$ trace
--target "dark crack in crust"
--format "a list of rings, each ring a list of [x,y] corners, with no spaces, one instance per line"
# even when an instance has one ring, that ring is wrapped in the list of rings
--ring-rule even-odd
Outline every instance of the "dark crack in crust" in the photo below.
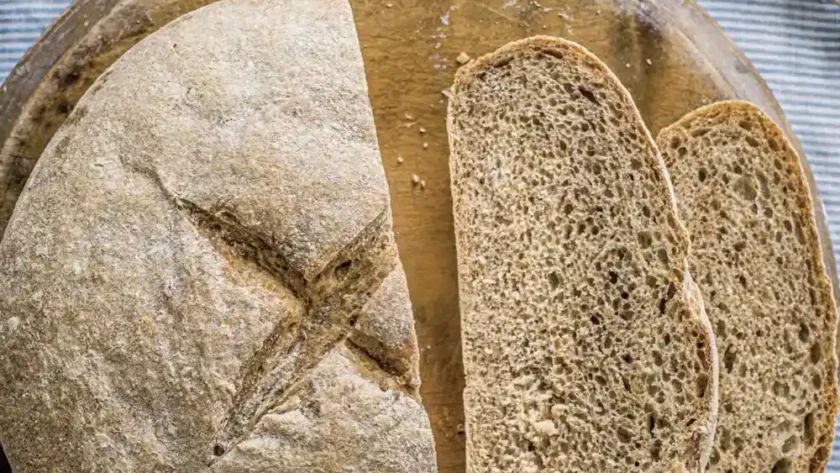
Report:
[[[253,237],[222,220],[212,219],[223,231],[223,239],[236,248],[242,257],[250,259],[293,287],[306,306],[306,314],[301,325],[294,330],[279,326],[266,338],[261,349],[246,362],[241,372],[238,392],[212,447],[214,457],[219,457],[218,453],[230,450],[231,446],[247,435],[253,426],[272,404],[287,388],[300,380],[313,368],[337,345],[345,341],[355,326],[359,313],[385,278],[397,265],[396,250],[390,228],[390,209],[386,207],[359,237],[344,250],[317,277],[307,281],[283,264],[283,258],[258,238]],[[207,213],[198,220],[208,218]]]
[[[238,257],[254,264],[291,291],[304,304],[305,314],[300,324],[290,326],[279,322],[264,340],[261,347],[244,363],[239,376],[237,392],[212,445],[208,465],[212,465],[250,433],[254,426],[270,408],[282,402],[291,387],[301,382],[318,363],[339,344],[344,342],[371,361],[382,371],[396,378],[400,376],[399,371],[388,366],[384,360],[349,339],[361,312],[385,279],[398,265],[398,256],[391,228],[390,207],[386,205],[374,220],[317,275],[309,279],[291,267],[282,251],[266,238],[241,225],[233,213],[223,208],[205,209],[181,197],[165,186],[158,172],[123,161],[124,166],[150,179],[169,202],[188,213],[193,224],[209,237],[214,237],[228,245]]]

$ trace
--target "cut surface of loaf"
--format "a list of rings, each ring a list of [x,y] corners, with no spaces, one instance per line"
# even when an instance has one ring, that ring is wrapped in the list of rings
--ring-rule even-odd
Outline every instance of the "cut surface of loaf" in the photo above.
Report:
[[[448,122],[466,377],[467,459],[470,473],[561,471],[572,473],[703,471],[715,426],[717,364],[714,340],[698,293],[686,270],[688,237],[675,212],[673,197],[662,161],[630,97],[607,67],[579,45],[555,38],[536,37],[510,44],[462,68],[456,76]]]
[[[837,404],[835,341],[836,307],[824,267],[808,188],[797,154],[776,124],[755,106],[745,102],[723,102],[695,111],[661,132],[656,140],[672,176],[680,211],[693,242],[689,269],[701,288],[721,356],[719,421],[709,472],[822,472],[831,450]]]
[[[431,427],[418,395],[418,351],[405,277],[393,238],[387,183],[382,167],[350,5],[344,0],[225,0],[182,17],[132,47],[87,92],[45,150],[17,204],[0,247],[0,439],[16,473],[187,473],[431,473],[437,470]]]

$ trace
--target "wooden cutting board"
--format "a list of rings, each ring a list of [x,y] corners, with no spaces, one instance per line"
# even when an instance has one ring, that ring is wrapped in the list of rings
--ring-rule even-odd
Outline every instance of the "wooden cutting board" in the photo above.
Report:
[[[445,126],[446,92],[461,61],[492,51],[510,41],[537,34],[558,35],[582,44],[606,62],[631,92],[652,134],[695,108],[718,100],[738,98],[756,103],[786,130],[790,139],[799,146],[776,101],[746,59],[702,10],[687,0],[352,0],[365,62],[384,166],[390,183],[395,228],[414,307],[421,350],[422,397],[432,419],[441,473],[459,473],[465,470],[462,398],[463,383],[456,264],[448,170],[448,152]],[[175,17],[214,0],[77,0],[73,7],[53,25],[4,84],[0,96],[0,232],[4,228],[14,201],[45,145],[92,81],[130,46]],[[826,264],[837,287],[835,267],[821,206],[815,196]]]

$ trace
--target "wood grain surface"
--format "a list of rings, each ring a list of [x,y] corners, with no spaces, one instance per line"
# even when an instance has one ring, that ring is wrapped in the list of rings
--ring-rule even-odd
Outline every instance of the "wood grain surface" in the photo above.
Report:
[[[765,110],[796,141],[774,98],[746,59],[698,7],[684,0],[352,0],[386,172],[389,180],[397,239],[408,278],[421,348],[422,397],[432,419],[441,473],[459,473],[465,470],[462,398],[463,380],[461,358],[457,276],[448,169],[448,151],[445,125],[446,93],[461,60],[487,53],[510,41],[536,34],[558,35],[582,44],[604,60],[631,92],[651,132],[656,133],[691,110],[714,101],[736,98],[748,100]],[[131,45],[176,16],[213,0],[77,0],[75,7],[49,30],[5,84],[0,99],[0,142],[0,233],[10,214],[12,206],[41,151],[77,101],[97,76]],[[822,210],[815,196],[826,262],[837,288],[834,262]],[[816,188],[808,171],[812,191]]]

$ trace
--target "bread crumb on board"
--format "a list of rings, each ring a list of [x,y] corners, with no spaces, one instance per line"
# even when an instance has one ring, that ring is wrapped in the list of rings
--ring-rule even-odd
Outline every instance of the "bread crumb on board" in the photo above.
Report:
[[[420,181],[420,179],[418,175],[416,174],[412,174],[411,179],[413,185],[418,185]]]
[[[425,134],[426,133],[426,129],[424,127],[420,127],[419,130],[419,131],[421,134]]]
[[[404,161],[404,160],[402,156],[398,156],[397,158],[397,162],[398,164],[402,164]]]
[[[463,65],[467,63],[472,59],[470,55],[462,51],[463,52],[460,52],[456,59],[457,62],[461,65]]]
[[[421,189],[425,189],[426,185],[426,181],[425,180],[421,180],[419,184],[420,188]]]
[[[647,57],[646,62],[648,65],[652,65],[652,62],[650,58],[648,58]]]
[[[429,145],[427,144],[429,143],[425,142],[423,144],[423,149],[427,149]]]

